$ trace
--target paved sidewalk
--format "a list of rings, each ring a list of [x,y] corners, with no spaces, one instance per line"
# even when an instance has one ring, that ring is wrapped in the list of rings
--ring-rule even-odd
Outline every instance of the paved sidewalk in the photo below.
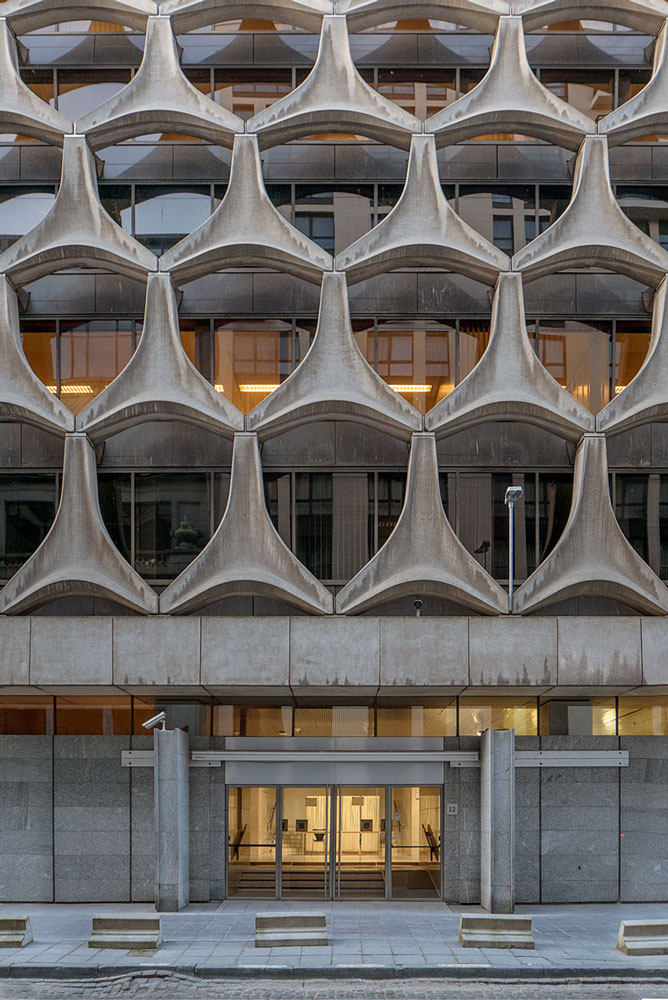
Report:
[[[93,914],[153,913],[149,904],[0,904],[0,914],[29,913],[35,941],[25,948],[0,950],[0,977],[66,978],[114,975],[132,970],[169,969],[186,976],[258,978],[397,978],[433,977],[478,979],[497,978],[584,978],[594,976],[617,978],[668,978],[668,956],[629,958],[615,949],[620,919],[668,918],[667,904],[606,904],[519,906],[517,913],[532,914],[536,951],[461,948],[457,942],[460,912],[482,912],[479,907],[458,907],[436,902],[383,902],[357,901],[333,903],[298,901],[229,900],[218,904],[195,904],[178,914],[162,914],[164,945],[153,954],[87,948]],[[256,911],[326,911],[331,944],[322,948],[255,949],[254,926]]]

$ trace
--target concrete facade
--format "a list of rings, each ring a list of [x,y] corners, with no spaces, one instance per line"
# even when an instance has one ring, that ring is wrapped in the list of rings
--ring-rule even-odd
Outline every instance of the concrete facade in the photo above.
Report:
[[[0,11],[0,868],[0,901],[151,901],[166,911],[240,892],[307,892],[281,860],[297,846],[332,898],[341,890],[341,845],[326,827],[346,788],[375,789],[386,813],[362,814],[368,792],[348,796],[364,891],[420,893],[509,913],[517,902],[668,901],[665,794],[668,781],[668,496],[666,100],[668,10],[663,0],[438,0],[263,0],[247,5],[210,0],[6,0]],[[317,782],[326,787],[327,815],[285,814],[289,792]],[[140,722],[163,702],[178,717],[175,729],[145,737]],[[504,493],[510,485],[523,487],[510,567]],[[380,890],[362,866],[366,834],[386,875]],[[636,705],[637,735],[624,734],[620,698]],[[400,860],[417,851],[419,878],[409,886]],[[58,730],[59,706],[78,715],[76,733]],[[419,844],[407,845],[408,814]]]

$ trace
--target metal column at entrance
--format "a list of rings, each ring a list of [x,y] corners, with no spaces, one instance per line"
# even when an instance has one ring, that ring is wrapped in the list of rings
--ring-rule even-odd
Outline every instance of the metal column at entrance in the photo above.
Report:
[[[228,786],[228,893],[232,896],[291,899],[374,899],[391,898],[440,899],[441,870],[442,786],[330,785],[315,786]]]

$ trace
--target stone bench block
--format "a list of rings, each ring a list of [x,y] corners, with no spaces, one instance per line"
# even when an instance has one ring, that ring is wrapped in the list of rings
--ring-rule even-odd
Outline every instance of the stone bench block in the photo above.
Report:
[[[620,923],[617,941],[617,948],[624,953],[632,956],[653,955],[663,955],[668,954],[668,920],[627,920]]]
[[[265,948],[286,947],[328,946],[328,942],[325,914],[303,913],[258,913],[256,917],[256,931],[255,946]]]
[[[144,949],[156,950],[160,945],[162,940],[160,916],[94,916],[92,934],[88,944],[89,948],[110,948],[127,950]]]
[[[532,921],[531,917],[508,915],[469,915],[461,915],[459,933],[459,943],[464,947],[491,948],[506,948],[535,949],[535,944],[532,933]]]
[[[20,948],[32,942],[33,938],[31,928],[29,916],[0,916],[0,948]]]

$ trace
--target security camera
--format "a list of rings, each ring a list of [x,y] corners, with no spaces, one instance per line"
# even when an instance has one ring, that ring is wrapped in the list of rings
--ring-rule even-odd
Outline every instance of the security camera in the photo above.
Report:
[[[504,502],[507,506],[511,506],[516,502],[522,499],[523,495],[523,487],[519,486],[511,486],[506,489]]]
[[[149,730],[154,728],[159,725],[163,732],[166,728],[166,714],[163,710],[148,720],[142,723],[143,728]]]
[[[423,607],[423,602],[420,598],[416,598],[413,603],[415,609],[418,611]]]

